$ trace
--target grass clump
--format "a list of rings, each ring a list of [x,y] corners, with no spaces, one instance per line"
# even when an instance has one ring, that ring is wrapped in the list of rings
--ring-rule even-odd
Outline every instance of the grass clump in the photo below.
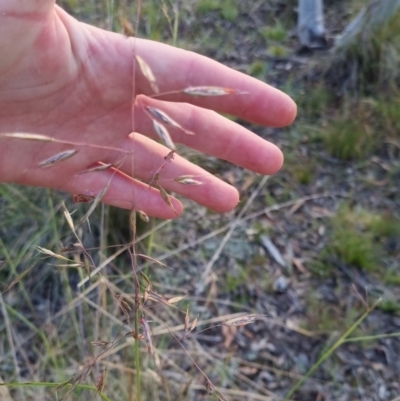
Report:
[[[377,143],[377,137],[373,129],[366,120],[363,120],[351,115],[345,116],[340,115],[328,125],[322,134],[324,144],[328,153],[344,161],[358,159],[365,159],[375,147]]]
[[[304,325],[305,329],[320,333],[330,333],[343,331],[348,327],[356,320],[360,313],[360,309],[354,306],[344,305],[340,305],[331,303],[323,302],[321,295],[318,291],[312,291],[307,294],[306,301],[308,310],[307,319]],[[340,298],[340,294],[338,294],[338,298]]]
[[[206,14],[210,12],[219,10],[220,8],[220,1],[216,0],[199,0],[197,3],[196,8],[196,12],[200,14]]]
[[[267,27],[262,28],[260,31],[263,37],[268,41],[280,42],[284,42],[287,38],[287,31],[280,21],[278,21],[275,26]]]
[[[387,238],[397,234],[400,227],[400,222],[389,218],[385,215],[373,213],[363,208],[352,208],[347,205],[343,205],[335,216],[332,221],[332,234],[331,239],[321,256],[319,267],[328,266],[324,263],[328,260],[335,259],[347,265],[354,266],[369,271],[378,271],[380,268],[378,262],[384,253],[383,242]]]
[[[314,85],[310,85],[304,88],[296,93],[294,93],[294,97],[299,108],[299,110],[302,110],[303,115],[308,119],[312,121],[323,116],[327,113],[329,106],[331,106],[334,100],[334,93],[327,86],[322,83],[319,83]]]
[[[220,12],[222,17],[226,20],[232,22],[236,20],[239,14],[239,10],[236,1],[230,0],[226,0],[222,2]]]
[[[236,20],[239,15],[239,9],[236,1],[232,0],[226,0],[222,1],[214,0],[201,0],[197,2],[196,8],[196,12],[201,15],[217,11],[219,12],[221,17],[226,20],[232,22]]]

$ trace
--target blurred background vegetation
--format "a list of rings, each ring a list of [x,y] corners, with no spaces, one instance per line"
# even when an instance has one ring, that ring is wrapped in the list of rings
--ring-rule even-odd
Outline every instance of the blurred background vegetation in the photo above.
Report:
[[[168,267],[162,268],[143,260],[141,267],[157,291],[166,298],[187,295],[175,308],[157,304],[150,324],[160,361],[156,363],[142,344],[143,396],[144,400],[184,400],[219,399],[215,392],[208,395],[206,382],[171,333],[181,336],[186,309],[200,321],[191,337],[181,341],[197,364],[228,399],[278,400],[288,395],[296,400],[393,400],[400,396],[400,342],[397,336],[400,329],[400,92],[399,87],[400,17],[397,12],[368,46],[356,46],[349,54],[334,51],[337,37],[368,1],[326,0],[325,8],[326,45],[314,50],[301,47],[296,33],[297,1],[203,0],[144,0],[141,5],[139,35],[203,54],[288,92],[297,101],[299,113],[296,122],[287,129],[260,127],[237,121],[281,147],[286,157],[283,171],[267,180],[222,161],[182,148],[178,152],[239,188],[242,200],[236,211],[219,216],[187,200],[184,216],[176,221],[140,223],[138,252],[161,260]],[[97,360],[86,382],[93,385],[101,373],[107,371],[104,392],[112,400],[134,400],[135,362],[131,338],[126,336],[126,323],[112,292],[130,296],[134,290],[129,256],[122,254],[112,259],[97,277],[77,288],[87,271],[60,266],[60,261],[37,252],[39,246],[82,262],[84,255],[74,249],[75,239],[63,215],[63,201],[76,220],[86,212],[88,205],[74,205],[67,195],[45,190],[0,184],[0,350],[0,377],[6,382],[22,381],[59,383],[78,376],[97,355]],[[129,213],[101,206],[91,218],[91,226],[80,228],[78,234],[97,266],[129,241]],[[134,0],[64,0],[57,3],[80,20],[121,33],[125,24],[135,25],[138,6]],[[65,388],[54,394],[46,386],[9,389],[13,400],[53,400],[61,398]],[[257,314],[263,318],[243,328],[221,326],[221,322],[238,312]],[[96,396],[80,387],[65,398],[73,400],[94,400]],[[367,317],[334,349],[338,339],[367,311]],[[91,343],[99,341],[116,342],[108,352]],[[290,392],[312,369],[313,373],[294,394]],[[317,370],[317,363],[329,350],[334,350]],[[383,299],[374,310],[368,310],[377,298]]]

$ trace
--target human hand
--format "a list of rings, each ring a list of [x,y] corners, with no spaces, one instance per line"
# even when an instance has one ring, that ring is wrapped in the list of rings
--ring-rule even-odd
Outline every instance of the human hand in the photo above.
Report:
[[[163,164],[159,182],[164,189],[184,196],[219,212],[225,212],[236,206],[239,196],[236,189],[179,156],[165,163],[169,149],[153,139],[157,139],[147,107],[153,107],[165,113],[185,129],[167,127],[173,141],[226,160],[261,174],[273,174],[282,166],[283,158],[279,148],[213,111],[228,113],[261,125],[283,126],[292,122],[296,113],[296,106],[290,98],[276,89],[200,55],[150,41],[125,37],[78,22],[50,0],[0,0],[0,133],[34,133],[54,138],[56,142],[41,142],[0,136],[0,182],[10,182],[58,189],[74,194],[96,195],[108,187],[101,201],[120,207],[141,210],[149,215],[164,218],[174,218],[182,212],[182,205],[176,198],[169,196],[173,209],[167,205],[156,188],[148,184]],[[215,86],[234,89],[236,93],[215,97],[192,97],[182,93],[182,89],[195,86]],[[150,67],[160,92],[170,94],[153,97],[154,88],[135,62],[135,55],[139,55]],[[48,167],[38,168],[41,162],[66,150],[78,150],[72,158]],[[202,185],[183,185],[173,179],[185,175],[194,176]],[[81,174],[100,162],[114,165],[110,169]]]

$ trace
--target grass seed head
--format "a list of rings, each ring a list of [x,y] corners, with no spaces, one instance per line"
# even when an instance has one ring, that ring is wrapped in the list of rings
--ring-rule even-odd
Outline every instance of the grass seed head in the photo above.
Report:
[[[149,216],[144,212],[140,210],[137,211],[137,212],[139,216],[139,218],[143,221],[147,223],[150,221]]]
[[[184,185],[201,185],[204,184],[200,181],[193,178],[193,176],[189,175],[185,175],[174,178],[174,181]]]
[[[234,318],[222,323],[222,325],[227,326],[244,326],[252,323],[257,320],[257,315],[251,314],[252,315],[241,316],[237,318]]]
[[[213,86],[196,86],[194,87],[189,87],[182,90],[182,94],[183,93],[190,96],[201,97],[206,97],[223,96],[235,94],[246,94],[247,92],[240,91],[230,88],[219,87]]]
[[[156,83],[156,79],[149,65],[145,62],[143,58],[137,55],[135,56],[136,60],[142,73],[148,81],[150,83],[151,87],[155,93],[159,93],[159,89]]]
[[[160,192],[162,198],[167,205],[175,212],[176,212],[169,197],[169,196],[165,190],[161,186],[157,185],[156,187]]]
[[[34,168],[44,168],[49,167],[66,160],[72,157],[79,152],[77,151],[79,150],[72,149],[70,150],[64,151],[52,156],[49,158],[44,160],[37,164]]]
[[[186,297],[186,295],[182,296],[179,296],[173,297],[167,300],[168,304],[172,304],[176,303],[180,301]]]
[[[148,106],[146,106],[146,108],[154,117],[168,125],[178,128],[183,130],[182,126],[170,117],[164,112],[156,108]]]
[[[105,371],[101,372],[96,381],[95,387],[99,393],[103,392],[105,385],[106,371],[104,370]]]
[[[159,137],[164,143],[168,148],[175,151],[176,150],[175,145],[171,138],[167,129],[161,124],[157,121],[153,119],[153,127],[155,131]]]
[[[5,137],[19,139],[26,140],[30,140],[44,142],[52,142],[55,140],[54,139],[45,135],[38,134],[22,133],[7,133],[3,134],[0,134],[0,137]]]
[[[86,173],[102,171],[106,170],[113,166],[112,164],[101,164],[103,165],[96,166],[92,168],[90,168],[79,173],[79,175],[86,174]]]

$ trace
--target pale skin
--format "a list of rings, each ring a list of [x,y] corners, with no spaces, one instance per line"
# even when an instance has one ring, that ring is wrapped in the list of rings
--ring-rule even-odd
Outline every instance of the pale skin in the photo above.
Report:
[[[208,154],[223,159],[260,174],[275,174],[283,164],[283,155],[277,147],[215,112],[228,113],[257,124],[269,126],[286,126],[294,120],[297,107],[288,96],[276,89],[200,55],[148,40],[128,38],[84,24],[71,17],[51,0],[0,0],[0,133],[22,132],[39,134],[74,143],[83,143],[87,146],[76,146],[0,137],[0,181],[58,189],[73,194],[97,195],[108,184],[107,191],[102,200],[106,203],[122,208],[142,210],[149,215],[161,218],[173,218],[181,214],[183,207],[179,200],[171,196],[174,211],[164,202],[156,188],[149,188],[148,184],[170,150],[157,141],[150,118],[144,111],[144,106],[156,107],[195,135],[188,135],[178,129],[168,128],[173,141],[178,145],[178,154],[163,168],[160,182],[166,190],[191,199],[218,212],[225,212],[234,208],[239,200],[238,190],[179,156],[179,143]],[[233,88],[243,93],[220,97],[192,97],[182,94],[172,94],[156,97],[149,82],[134,62],[135,54],[143,58],[151,68],[161,93],[176,91],[187,87],[204,85]],[[62,151],[71,149],[80,150],[75,156],[51,167],[35,168],[38,163]],[[182,175],[194,175],[203,185],[186,186],[172,180]],[[119,172],[112,169],[84,174],[78,174],[99,163],[118,165]],[[124,149],[124,153],[109,149]]]

